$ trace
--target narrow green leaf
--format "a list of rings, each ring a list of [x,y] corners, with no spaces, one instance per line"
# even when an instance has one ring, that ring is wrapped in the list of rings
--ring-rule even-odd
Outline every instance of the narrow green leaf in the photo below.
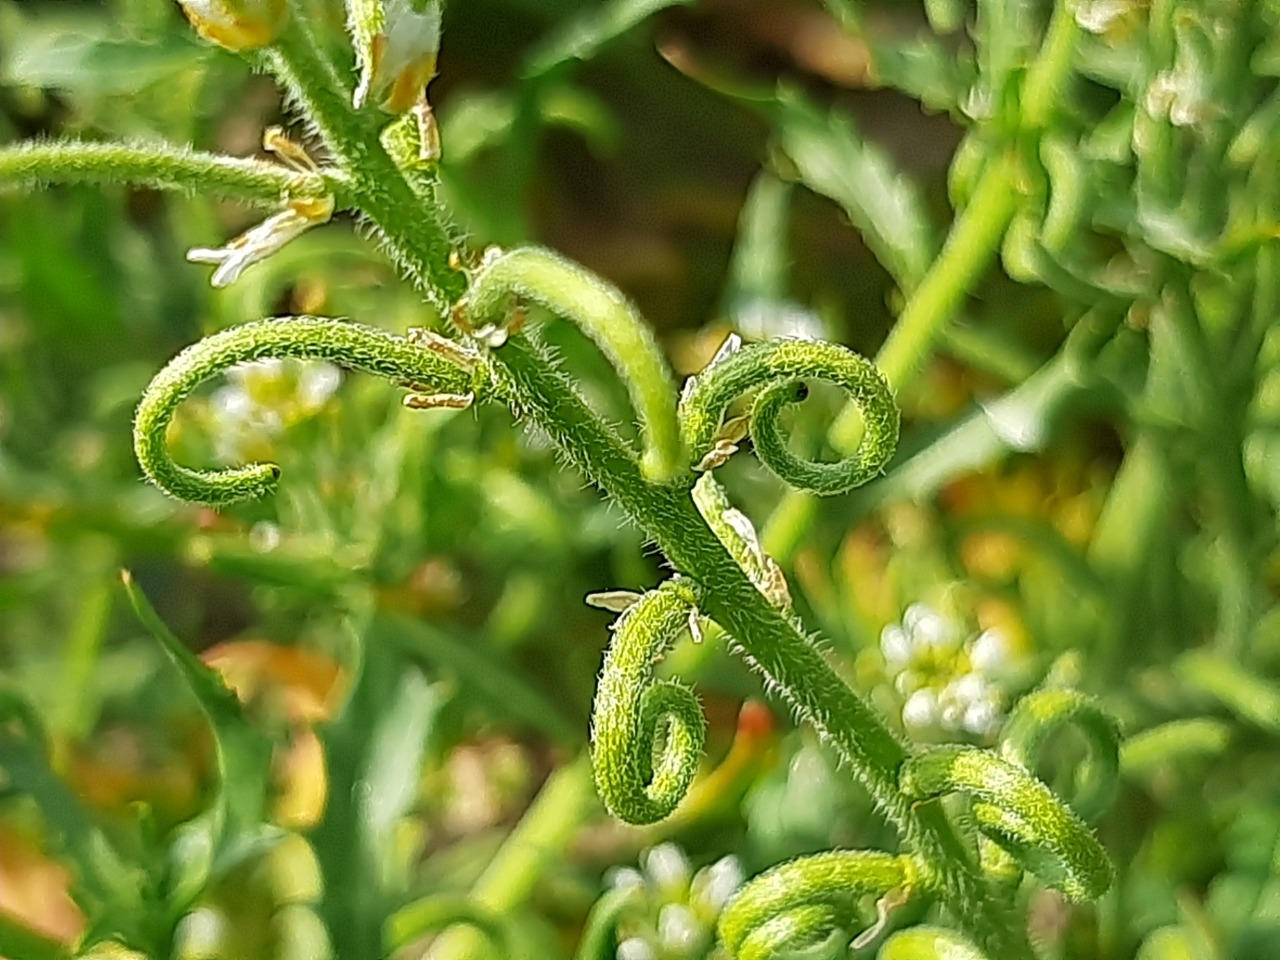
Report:
[[[411,809],[417,800],[420,777],[431,731],[436,717],[447,698],[439,686],[430,685],[420,673],[411,670],[403,678],[380,714],[371,742],[363,782],[366,787],[361,820],[372,850],[383,850],[394,840],[393,831],[398,823]],[[391,856],[389,850],[384,852],[384,858]]]
[[[606,44],[659,11],[670,6],[691,4],[694,0],[608,0],[608,2],[587,5],[578,16],[570,20],[534,48],[526,62],[522,75],[527,79],[544,75],[557,66],[571,60],[587,61]]]
[[[864,139],[850,116],[839,112],[822,113],[798,91],[780,90],[774,107],[775,135],[782,152],[792,161],[804,186],[839,203],[870,248],[905,293],[914,288],[929,269],[937,244],[917,186],[901,173],[882,149]]]
[[[98,96],[129,95],[171,79],[177,74],[201,65],[214,53],[213,49],[178,32],[151,42],[123,39],[112,35],[115,28],[108,20],[75,16],[33,19],[20,25],[7,45],[6,55],[0,62],[0,84],[61,90]]]
[[[214,737],[220,788],[216,800],[195,829],[208,831],[208,838],[190,838],[190,856],[179,857],[186,870],[180,870],[176,882],[186,890],[199,885],[205,869],[219,873],[270,845],[283,834],[267,823],[267,805],[271,782],[272,745],[268,737],[250,723],[236,697],[225,685],[218,673],[201,662],[165,625],[128,571],[120,572],[127,595],[140,622],[155,639],[177,669],[209,723]]]
[[[16,921],[0,910],[0,956],[12,958],[16,960],[61,960],[68,956],[68,952],[62,944],[47,938]]]

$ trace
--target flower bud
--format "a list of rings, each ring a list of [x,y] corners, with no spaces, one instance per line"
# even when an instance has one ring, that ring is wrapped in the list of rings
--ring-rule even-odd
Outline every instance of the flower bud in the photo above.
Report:
[[[425,87],[435,74],[441,27],[441,3],[437,0],[348,0],[350,26],[361,70],[360,81],[354,96],[354,104],[358,109],[371,100],[391,113],[401,114],[413,109],[423,100]]]
[[[272,42],[281,30],[287,16],[286,0],[178,0],[185,14],[202,37],[229,50],[238,52],[260,48]]]

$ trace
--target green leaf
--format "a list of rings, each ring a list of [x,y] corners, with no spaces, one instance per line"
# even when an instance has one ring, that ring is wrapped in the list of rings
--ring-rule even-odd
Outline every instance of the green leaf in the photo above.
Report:
[[[127,595],[140,622],[157,641],[195,697],[211,728],[215,745],[219,783],[217,798],[205,814],[185,829],[170,854],[175,871],[170,883],[177,899],[194,896],[210,877],[221,875],[234,866],[272,846],[284,833],[267,822],[267,808],[272,776],[272,744],[268,737],[250,723],[236,697],[224,684],[219,674],[200,661],[164,624],[128,570],[121,573]]]
[[[411,670],[403,677],[379,716],[369,747],[367,767],[362,781],[365,787],[361,822],[371,849],[383,851],[383,856],[390,858],[393,832],[399,821],[410,812],[418,797],[419,782],[430,734],[439,711],[447,698],[439,685],[429,685],[420,673]]]
[[[573,60],[585,61],[593,56],[606,44],[661,10],[671,6],[691,4],[694,0],[608,0],[608,2],[587,5],[579,15],[569,21],[536,46],[530,54],[522,74],[527,79],[544,75],[560,64]]]
[[[799,179],[810,189],[835,201],[842,207],[867,244],[903,290],[910,292],[926,273],[936,249],[936,240],[917,186],[900,172],[885,151],[864,139],[849,116],[836,111],[824,114],[797,91],[780,90],[774,106],[775,134],[780,148],[795,166]]]
[[[47,938],[7,916],[4,912],[0,911],[0,956],[16,958],[23,960],[61,960],[68,955],[67,950],[58,942]]]
[[[214,49],[176,32],[151,42],[118,38],[118,28],[106,19],[77,16],[43,17],[21,23],[7,46],[7,54],[0,65],[0,84],[62,90],[76,93],[106,96],[134,94],[205,63]]]

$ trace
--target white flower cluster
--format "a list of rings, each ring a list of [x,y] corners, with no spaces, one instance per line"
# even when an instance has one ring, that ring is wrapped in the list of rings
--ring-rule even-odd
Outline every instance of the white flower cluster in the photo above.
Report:
[[[729,855],[694,873],[683,850],[674,843],[664,843],[647,851],[641,858],[642,869],[618,868],[610,872],[609,883],[615,889],[636,889],[645,895],[651,914],[630,919],[622,927],[626,932],[617,949],[616,960],[704,960],[714,947],[714,931],[719,915],[744,881],[743,871],[736,857]]]
[[[240,364],[226,371],[228,383],[218,388],[210,397],[211,431],[215,455],[224,463],[235,463],[268,455],[264,450],[291,425],[317,413],[339,387],[342,372],[334,365],[324,362],[275,359],[271,358]]]
[[[1013,647],[999,630],[989,629],[969,638],[962,624],[919,602],[908,607],[900,624],[890,624],[881,632],[880,649],[897,691],[903,697],[902,718],[905,727],[918,730],[932,728],[987,736],[997,731],[1002,717],[1005,697],[1000,681],[1014,663]]]

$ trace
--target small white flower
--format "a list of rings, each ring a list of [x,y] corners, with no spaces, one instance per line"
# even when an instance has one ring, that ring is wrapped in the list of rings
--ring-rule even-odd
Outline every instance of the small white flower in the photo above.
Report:
[[[326,197],[290,201],[284,209],[237,237],[221,248],[194,248],[187,252],[188,262],[218,265],[210,280],[213,287],[224,287],[238,279],[247,268],[269,257],[311,227],[328,221],[334,210],[334,199]]]
[[[266,453],[262,444],[268,445],[282,434],[287,427],[318,412],[333,394],[341,382],[341,373],[337,367],[323,362],[269,358],[240,364],[226,371],[227,383],[214,391],[209,400],[210,424],[215,454],[221,461],[229,463]]]
[[[441,32],[441,3],[435,2],[420,3],[417,10],[409,0],[384,0],[381,29],[370,38],[366,49],[360,49],[361,77],[353,98],[355,107],[362,108],[371,98],[390,111],[399,114],[410,110],[422,99],[426,85],[435,74]]]

